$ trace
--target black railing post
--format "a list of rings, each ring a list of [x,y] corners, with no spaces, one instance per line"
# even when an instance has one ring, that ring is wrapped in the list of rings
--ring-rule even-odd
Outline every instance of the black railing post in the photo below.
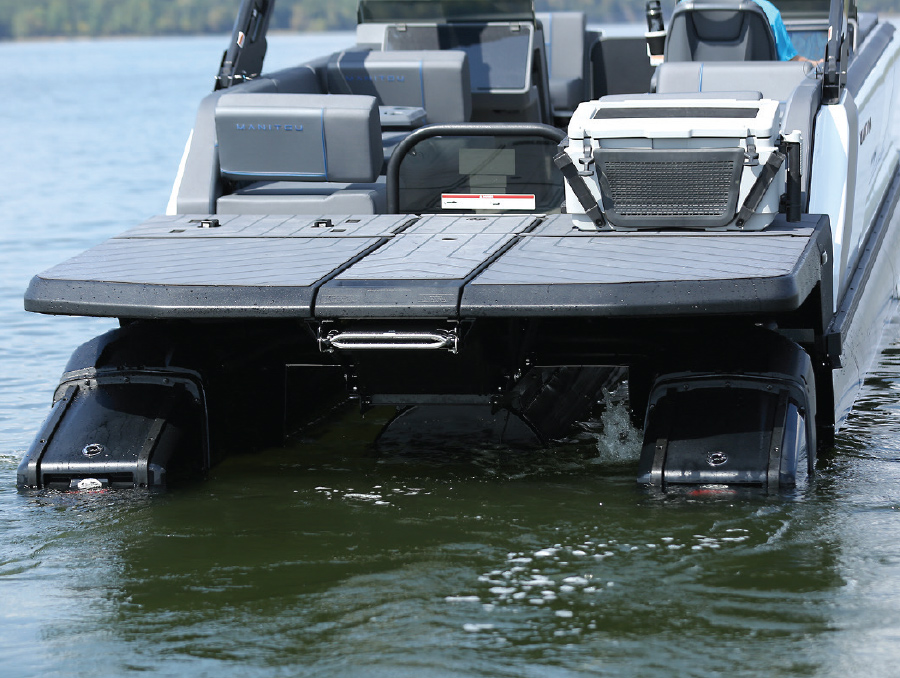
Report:
[[[845,39],[844,28],[844,0],[831,0],[829,19],[829,30],[825,56],[823,82],[823,104],[829,105],[838,103],[843,89],[846,83],[848,52],[848,43]]]
[[[223,55],[215,82],[214,91],[223,89],[257,76],[261,73],[267,48],[266,35],[270,18],[274,8],[275,0],[243,0],[237,15],[230,43]]]

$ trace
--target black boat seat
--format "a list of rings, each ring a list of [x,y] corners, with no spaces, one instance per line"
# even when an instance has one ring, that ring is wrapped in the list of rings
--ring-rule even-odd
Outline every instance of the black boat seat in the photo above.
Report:
[[[374,96],[382,106],[420,107],[425,110],[428,123],[456,123],[469,121],[472,110],[471,86],[467,54],[462,51],[417,50],[413,51],[374,51],[354,49],[339,53],[329,61],[327,68],[327,84],[330,92]]]
[[[685,1],[676,4],[671,20],[666,40],[664,56],[666,62],[701,61],[745,61],[778,60],[774,36],[765,13],[761,7],[752,0],[737,2],[708,3]]]
[[[285,213],[298,214],[345,213],[373,213],[384,210],[384,183],[378,179],[384,162],[377,99],[361,95],[276,94],[225,94],[218,101],[215,113],[220,175],[238,187],[217,199],[217,213]]]

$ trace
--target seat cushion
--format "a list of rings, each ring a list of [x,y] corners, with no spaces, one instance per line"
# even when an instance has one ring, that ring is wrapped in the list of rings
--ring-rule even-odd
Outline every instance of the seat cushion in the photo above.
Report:
[[[456,50],[373,51],[354,49],[337,54],[328,64],[327,77],[329,91],[336,93],[369,95],[377,98],[381,106],[421,107],[425,110],[428,123],[450,123],[467,122],[471,115],[471,89],[468,60],[465,52]]]
[[[386,195],[384,179],[368,184],[332,183],[256,182],[218,199],[216,212],[220,214],[376,214],[386,212]]]

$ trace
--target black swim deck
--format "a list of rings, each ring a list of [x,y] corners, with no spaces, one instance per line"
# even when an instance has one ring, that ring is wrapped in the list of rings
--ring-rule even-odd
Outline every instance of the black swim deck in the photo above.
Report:
[[[162,319],[263,318],[436,318],[683,315],[790,311],[798,308],[822,276],[831,242],[827,217],[804,216],[802,222],[788,225],[781,216],[764,232],[582,232],[574,229],[568,215],[518,216],[375,215],[322,218],[306,216],[219,215],[217,228],[203,225],[211,216],[158,216],[34,277],[25,295],[26,310],[50,314]]]

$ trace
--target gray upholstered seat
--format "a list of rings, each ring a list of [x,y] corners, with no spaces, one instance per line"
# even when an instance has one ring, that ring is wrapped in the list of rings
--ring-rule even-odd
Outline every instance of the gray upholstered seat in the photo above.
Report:
[[[223,178],[239,184],[239,188],[217,199],[217,213],[277,213],[281,214],[376,213],[384,210],[384,182],[378,180],[383,161],[378,105],[375,97],[356,95],[273,94],[226,94],[219,99],[216,109],[216,127],[220,172]]]
[[[798,85],[814,78],[813,65],[807,62],[790,62],[760,63],[664,63],[659,67],[656,77],[656,92],[661,93],[732,92],[737,90],[761,92],[764,98],[786,101]]]
[[[547,47],[547,62],[550,98],[555,111],[571,113],[581,102],[586,100],[586,56],[585,43],[586,17],[584,12],[553,12],[551,13],[537,13],[536,16],[541,22]]]
[[[376,182],[365,184],[341,183],[316,183],[306,184],[278,181],[265,181],[255,182],[217,199],[217,214],[240,214],[244,213],[265,214],[373,214],[384,213],[386,209],[386,193],[384,177],[380,177]]]
[[[545,70],[532,68],[535,58],[544,63],[544,44],[535,44],[535,27],[532,21],[514,21],[466,22],[445,22],[361,24],[365,29],[357,33],[359,44],[376,48],[369,55],[379,54],[379,59],[389,60],[401,54],[440,52],[444,53],[463,52],[467,57],[471,103],[471,122],[550,122],[550,103]],[[428,113],[428,122],[452,122],[448,120],[433,120],[431,114],[433,109],[426,100],[425,108]],[[445,99],[459,97],[461,93],[454,89],[445,93]],[[483,8],[491,8],[491,3],[482,3]],[[533,75],[538,75],[539,81],[533,82]]]
[[[822,91],[822,80],[816,78],[814,66],[808,62],[797,61],[779,62],[764,63],[664,63],[658,69],[656,77],[656,90],[659,96],[718,96],[722,98],[740,98],[736,89],[758,91],[763,98],[776,100],[784,103],[782,129],[786,132],[800,130],[802,139],[801,148],[803,168],[809,167],[815,116],[821,101]],[[802,175],[802,186],[805,191],[809,181],[808,171]]]
[[[765,13],[761,7],[751,0],[737,2],[706,3],[687,1],[677,3],[671,19],[665,46],[665,60],[669,62],[692,61],[744,61],[777,60],[777,54],[774,36]]]
[[[370,95],[377,98],[381,106],[419,107],[425,110],[428,123],[451,123],[466,122],[471,118],[472,104],[469,67],[466,52],[450,50],[370,51],[356,49],[340,53],[329,62],[327,70],[328,90],[333,93]]]

